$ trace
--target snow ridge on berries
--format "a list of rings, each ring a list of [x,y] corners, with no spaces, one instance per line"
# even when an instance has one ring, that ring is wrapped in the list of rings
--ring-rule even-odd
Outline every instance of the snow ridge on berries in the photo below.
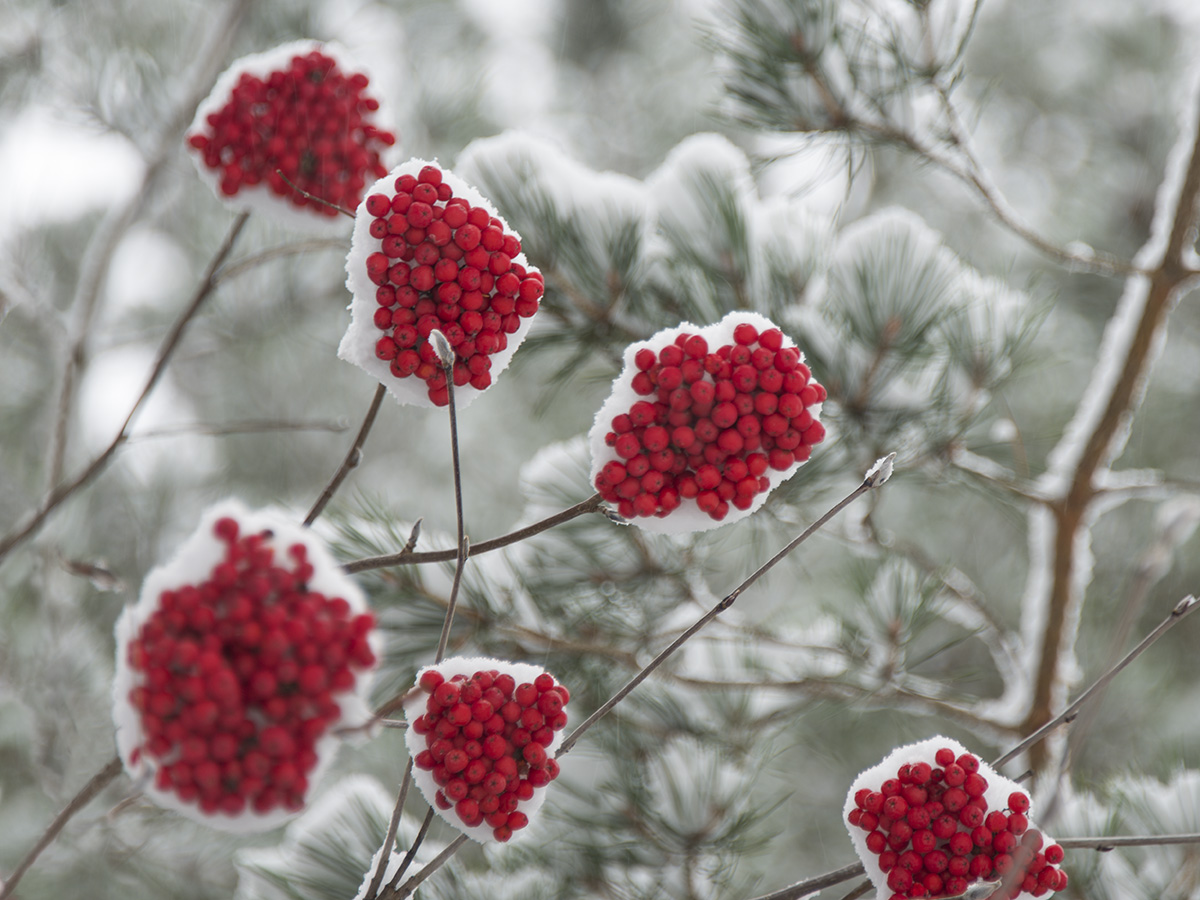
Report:
[[[429,335],[440,331],[454,352],[452,375],[458,405],[464,405],[492,384],[528,331],[544,290],[541,273],[524,258],[519,237],[500,217],[487,200],[451,172],[425,160],[410,160],[373,185],[358,212],[347,268],[353,321],[338,351],[341,358],[355,363],[383,382],[400,402],[443,407],[448,401],[447,377]]]
[[[119,752],[130,774],[145,781],[144,790],[161,805],[225,830],[245,832],[274,827],[299,811],[337,749],[334,726],[357,726],[368,721],[367,694],[376,652],[371,645],[374,621],[360,592],[311,533],[277,512],[251,512],[229,501],[211,510],[172,561],[148,574],[138,603],[125,611],[117,622],[117,673],[113,690]]]
[[[972,884],[993,884],[996,900],[1044,896],[1067,887],[1068,875],[1057,866],[1064,858],[1063,850],[1030,824],[1030,798],[1014,781],[1004,778],[957,743],[940,737],[895,750],[881,763],[859,776],[851,787],[844,810],[846,824],[869,876],[884,900],[961,896]]]
[[[593,455],[592,482],[604,499],[617,505],[618,513],[654,531],[703,530],[748,515],[764,503],[767,493],[793,473],[826,434],[818,418],[826,390],[812,378],[799,349],[765,317],[740,311],[705,329],[686,323],[627,348],[624,368],[589,435]]]
[[[414,778],[428,801],[446,821],[479,842],[506,842],[527,826],[545,799],[545,787],[560,774],[554,755],[567,722],[568,689],[536,666],[484,658],[452,658],[420,671],[414,696],[406,702],[406,743],[414,761]]]
[[[366,183],[387,173],[380,154],[395,143],[395,134],[376,125],[379,101],[368,92],[369,76],[346,65],[339,47],[302,40],[239,59],[222,75],[210,96],[200,106],[186,140],[201,176],[219,197],[240,208],[251,208],[286,218],[294,224],[331,223],[340,228],[338,209],[306,198],[300,190],[345,209],[358,206]]]

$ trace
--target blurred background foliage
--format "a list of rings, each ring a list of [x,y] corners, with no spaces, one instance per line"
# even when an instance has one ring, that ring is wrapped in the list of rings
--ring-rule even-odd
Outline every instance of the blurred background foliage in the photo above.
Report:
[[[735,307],[763,311],[797,339],[828,391],[829,441],[751,520],[694,537],[659,537],[591,515],[469,564],[452,649],[541,663],[571,687],[578,722],[676,634],[854,484],[877,456],[898,451],[898,474],[884,491],[852,508],[743,599],[580,742],[529,838],[514,847],[467,848],[421,891],[431,897],[750,897],[852,860],[839,818],[845,784],[897,744],[945,732],[990,757],[1014,743],[1021,710],[1003,706],[1030,678],[1022,651],[1029,504],[989,474],[1036,478],[1080,400],[1123,282],[1048,259],[999,224],[966,186],[934,161],[956,148],[932,84],[950,91],[983,166],[1023,220],[1060,247],[1129,259],[1144,241],[1200,43],[1200,16],[1189,1],[885,0],[252,1],[227,39],[214,38],[232,5],[175,0],[81,3],[5,0],[0,14],[0,532],[15,529],[56,481],[52,459],[63,370],[82,326],[79,391],[67,417],[63,473],[75,474],[116,435],[160,344],[232,220],[196,178],[179,140],[192,93],[234,58],[303,36],[341,42],[368,70],[401,139],[397,158],[438,158],[474,181],[523,235],[527,256],[547,273],[548,295],[531,337],[497,385],[461,416],[468,534],[481,541],[588,497],[586,433],[630,342],[686,320],[706,325]],[[147,571],[189,532],[200,509],[225,496],[305,510],[349,446],[375,385],[334,355],[347,321],[343,239],[312,241],[254,217],[117,461],[0,567],[0,872],[10,871],[57,809],[111,756],[112,623]],[[21,885],[22,897],[148,897],[349,898],[383,832],[405,755],[396,732],[344,752],[321,804],[286,831],[236,840],[151,808],[123,778],[73,822]],[[1153,471],[1165,484],[1103,514],[1091,531],[1093,565],[1076,641],[1076,685],[1089,681],[1199,582],[1200,311],[1191,297],[1179,304],[1118,468]],[[1111,688],[1060,784],[1041,784],[1057,835],[1196,830],[1200,659],[1193,622],[1169,635]],[[423,517],[422,549],[451,546],[454,527],[445,415],[387,402],[360,465],[318,526],[344,560],[396,551]],[[452,571],[434,566],[361,575],[389,640],[378,700],[400,690],[433,655]],[[1194,850],[1069,854],[1070,897],[1200,896]],[[426,809],[413,792],[400,847]],[[430,835],[435,848],[453,837],[439,822]]]

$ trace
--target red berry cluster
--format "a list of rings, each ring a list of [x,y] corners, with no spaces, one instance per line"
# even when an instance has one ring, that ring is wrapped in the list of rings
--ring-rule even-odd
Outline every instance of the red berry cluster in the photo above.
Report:
[[[466,827],[490,826],[497,841],[508,841],[514,832],[527,826],[529,818],[517,806],[533,797],[534,788],[543,787],[558,776],[560,766],[547,752],[555,733],[566,726],[569,692],[545,672],[531,682],[517,684],[512,676],[495,670],[476,672],[470,678],[457,674],[448,681],[436,670],[424,671],[418,685],[429,694],[425,713],[411,722],[414,732],[425,737],[426,748],[416,755],[414,765],[430,772],[439,789],[433,798],[441,810],[453,810]]]
[[[1008,796],[1006,810],[989,810],[985,795],[988,785],[976,756],[943,747],[935,753],[934,765],[920,761],[899,766],[896,777],[885,780],[877,791],[864,788],[854,794],[855,807],[848,815],[849,824],[867,832],[866,848],[878,857],[879,870],[886,873],[892,900],[962,895],[973,881],[1015,878],[1007,897],[1014,898],[1025,892],[1037,897],[1065,888],[1069,877],[1056,865],[1063,860],[1063,848],[1055,843],[1046,847],[1039,831],[1030,828],[1026,814],[1031,803],[1025,793],[1016,790]],[[1015,869],[1024,873],[1018,877],[1009,875]]]
[[[483,390],[491,384],[491,355],[508,347],[508,336],[520,329],[520,320],[536,314],[544,288],[541,274],[516,261],[522,245],[489,210],[456,196],[437,166],[425,165],[417,176],[402,174],[394,181],[394,194],[376,193],[367,197],[365,209],[372,218],[368,232],[382,247],[365,258],[369,281],[377,285],[374,325],[385,334],[376,342],[375,355],[389,364],[392,375],[399,379],[414,375],[427,383],[430,400],[440,406],[449,402],[445,373],[428,338],[433,329],[443,332],[455,354],[453,384]]]
[[[140,720],[145,742],[132,753],[135,764],[144,754],[158,761],[154,786],[209,814],[266,813],[277,808],[296,810],[303,806],[309,774],[318,763],[316,743],[342,715],[336,696],[355,688],[357,671],[371,667],[376,660],[367,640],[374,621],[370,614],[353,615],[347,600],[308,589],[314,571],[305,546],[298,542],[287,549],[291,566],[276,563],[268,532],[240,536],[236,520],[226,516],[215,523],[214,534],[227,545],[224,556],[204,582],[161,592],[157,608],[126,647],[127,662],[140,677],[128,697]]]
[[[381,148],[395,144],[395,135],[370,124],[371,114],[380,107],[378,101],[364,93],[370,80],[364,75],[342,73],[334,59],[316,49],[306,54],[294,56],[286,69],[271,72],[265,79],[249,72],[241,73],[226,105],[205,117],[206,130],[189,135],[189,144],[202,154],[205,167],[220,172],[219,190],[228,197],[265,182],[274,193],[321,216],[337,216],[338,210],[324,204],[312,203],[286,183],[337,206],[356,208],[367,182],[387,174],[380,160]]]
[[[826,431],[807,408],[826,399],[826,390],[812,379],[796,348],[784,346],[783,333],[774,327],[760,331],[745,321],[734,328],[734,342],[711,351],[702,335],[683,333],[657,354],[647,347],[636,351],[632,388],[638,395],[651,398],[634,402],[628,411],[615,416],[605,440],[619,458],[605,464],[594,480],[598,491],[625,516],[665,516],[690,498],[715,521],[725,519],[731,504],[742,511],[750,508],[756,495],[771,488],[767,470],[785,471],[809,458],[812,447],[823,440]]]

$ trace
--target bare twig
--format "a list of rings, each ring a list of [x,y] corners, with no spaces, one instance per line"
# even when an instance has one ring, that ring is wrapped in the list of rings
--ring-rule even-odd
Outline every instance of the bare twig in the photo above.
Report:
[[[561,757],[568,753],[583,734],[627,696],[688,640],[733,604],[744,591],[857,498],[873,488],[881,485],[890,477],[893,454],[877,463],[858,486],[752,574],[672,642],[608,700],[564,739],[555,757]]]
[[[177,319],[160,347],[157,358],[142,392],[133,405],[117,435],[103,452],[92,460],[75,478],[55,488],[26,520],[0,542],[0,563],[12,549],[37,532],[54,510],[77,491],[92,481],[108,464],[118,449],[129,439],[132,422],[157,384],[176,349],[186,329],[214,288],[216,271],[231,251],[248,218],[248,212],[238,215],[224,241],[207,268],[206,272],[187,306]]]
[[[471,545],[471,554],[475,556],[519,542],[585,514],[600,511],[603,507],[603,501],[599,493],[594,495],[570,508],[500,537]],[[420,564],[451,561],[457,558],[459,550],[455,549],[415,553],[406,547],[402,552],[385,556],[360,559],[346,564],[342,568],[349,574],[407,564]]]
[[[355,218],[355,213],[345,208],[310,193],[300,188],[291,181],[280,169],[276,169],[275,173],[290,187],[298,194],[308,200],[325,206],[335,210],[341,214],[353,219]]]
[[[469,551],[469,542],[465,532],[461,478],[461,472],[454,383],[454,353],[443,333],[435,330],[429,334],[441,362],[447,383],[453,484],[454,488],[457,536],[455,573],[434,663],[442,662],[447,647],[462,578]]]
[[[305,519],[303,524],[307,527],[312,525],[322,512],[351,470],[358,466],[362,457],[362,449],[375,421],[386,392],[386,387],[381,383],[376,390],[369,408],[355,439],[337,471],[324,489]]]
[[[388,885],[388,890],[395,890],[400,880],[408,870],[426,836],[435,814],[434,809],[428,809],[417,834]]]
[[[245,272],[276,259],[333,249],[345,252],[346,242],[344,238],[315,239],[288,244],[268,249],[231,263],[222,269],[217,278],[218,284],[241,275]]]
[[[801,881],[777,891],[754,898],[752,900],[795,900],[865,874],[865,868],[861,862],[846,866],[818,876]]]
[[[57,837],[72,817],[96,797],[122,770],[122,763],[119,756],[111,760],[85,784],[50,824],[34,846],[18,864],[9,878],[0,882],[0,900],[5,900],[10,897],[20,880],[40,855]]]
[[[335,421],[307,420],[288,421],[280,420],[241,420],[218,424],[188,424],[164,427],[138,432],[129,436],[126,443],[131,444],[147,441],[187,435],[218,437],[258,433],[312,431],[322,431],[336,433],[346,431],[348,427],[346,423]]]
[[[1013,748],[992,763],[993,767],[998,768],[1036,744],[1058,725],[1073,721],[1082,707],[1093,695],[1102,690],[1123,670],[1189,613],[1200,606],[1195,597],[1189,595],[1181,600],[1164,620],[1119,662],[1104,673],[1078,697],[1075,701],[1059,714],[1048,721]]]
[[[413,766],[413,759],[409,757],[398,792],[397,798],[384,840],[379,860],[365,896],[366,900],[374,900],[383,881],[394,844],[403,808],[411,781]]]
[[[99,309],[111,262],[122,239],[140,216],[158,181],[158,177],[177,149],[180,137],[200,101],[209,91],[251,0],[233,0],[226,9],[226,13],[199,48],[189,73],[180,81],[187,90],[154,144],[153,153],[148,156],[142,179],[137,191],[124,206],[109,213],[97,228],[84,251],[71,306],[71,333],[48,454],[46,490],[52,493],[62,480],[69,426],[79,380],[87,358],[87,342],[93,331],[92,324]]]
[[[1054,842],[1066,849],[1089,849],[1099,852],[1107,852],[1119,847],[1142,846],[1160,846],[1200,844],[1200,833],[1153,836],[1099,836],[1068,838],[1056,838]],[[863,863],[855,863],[796,883],[780,890],[753,898],[753,900],[796,900],[824,889],[865,874]]]
[[[450,859],[468,840],[467,835],[463,834],[450,844],[436,857],[403,885],[398,888],[385,890],[380,896],[380,900],[401,900],[410,896],[417,887]]]

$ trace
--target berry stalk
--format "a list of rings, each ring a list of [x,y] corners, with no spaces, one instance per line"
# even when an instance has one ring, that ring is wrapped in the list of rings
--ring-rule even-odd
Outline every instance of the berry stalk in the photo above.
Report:
[[[349,473],[360,464],[362,456],[362,448],[372,428],[387,390],[383,385],[378,385],[371,404],[352,445],[338,470],[328,484],[306,517],[303,524],[307,527],[312,525],[322,512]]]
[[[585,514],[603,510],[603,498],[597,493],[572,507],[505,535],[475,544],[471,548],[472,556],[505,547],[529,538]],[[356,574],[360,572],[406,564],[421,564],[450,561],[457,557],[458,549],[418,552],[413,552],[414,543],[395,554],[351,561],[343,566],[347,574]]]

